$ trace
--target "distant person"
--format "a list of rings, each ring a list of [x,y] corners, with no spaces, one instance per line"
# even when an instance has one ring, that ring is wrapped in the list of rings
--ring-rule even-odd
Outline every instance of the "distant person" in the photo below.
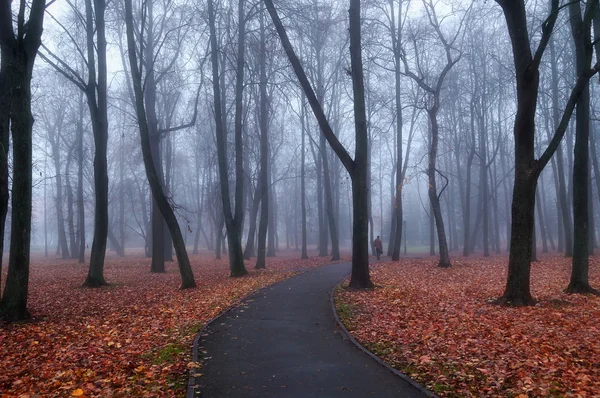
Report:
[[[376,236],[378,237],[373,241],[373,245],[376,251],[377,259],[380,260],[380,256],[382,255],[383,251],[382,240],[381,242],[380,236]]]

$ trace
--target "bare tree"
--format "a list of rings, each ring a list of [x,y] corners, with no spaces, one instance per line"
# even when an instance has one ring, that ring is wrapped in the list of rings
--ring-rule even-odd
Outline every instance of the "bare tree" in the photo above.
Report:
[[[30,247],[32,211],[32,132],[34,120],[31,110],[31,82],[34,64],[41,42],[46,0],[33,0],[29,6],[25,0],[20,0],[16,18],[16,33],[13,27],[13,12],[10,0],[1,0],[0,5],[0,45],[2,68],[0,75],[0,86],[2,90],[0,97],[0,119],[0,131],[4,154],[1,159],[7,158],[8,150],[8,131],[9,125],[12,134],[13,146],[13,174],[11,232],[7,279],[0,304],[0,318],[9,321],[17,321],[29,318],[30,314],[27,309],[27,301],[29,281]],[[1,186],[0,226],[4,226],[8,187]],[[0,184],[8,183],[7,163],[3,159],[0,164]],[[30,15],[26,21],[27,11]]]
[[[243,259],[243,254],[241,240],[241,228],[243,221],[243,168],[243,162],[241,153],[243,144],[241,134],[236,134],[236,172],[235,213],[233,213],[230,196],[226,140],[226,132],[223,114],[219,69],[219,53],[216,32],[215,13],[213,0],[208,0],[208,9],[211,50],[215,121],[217,149],[221,195],[223,206],[223,214],[226,227],[229,247],[230,273],[232,277],[242,276],[247,274]]]
[[[173,238],[179,266],[182,281],[181,285],[181,289],[196,287],[196,285],[180,228],[174,213],[164,193],[159,176],[152,157],[152,152],[150,144],[150,136],[143,98],[142,77],[138,66],[137,51],[137,47],[135,42],[132,5],[132,0],[125,0],[125,18],[127,30],[128,51],[133,84],[136,102],[136,112],[138,116],[143,156],[147,176],[151,189],[153,197],[159,208]]]
[[[580,69],[585,71],[580,73],[571,92],[559,123],[548,146],[538,160],[534,157],[535,118],[539,85],[539,66],[549,41],[561,8],[558,0],[551,0],[549,16],[542,25],[542,34],[537,48],[532,52],[527,22],[525,4],[524,0],[511,1],[505,0],[496,0],[503,10],[512,46],[517,84],[517,111],[514,127],[515,151],[515,177],[513,189],[511,239],[507,282],[504,293],[499,302],[515,306],[533,305],[534,301],[530,291],[530,273],[534,228],[535,194],[539,175],[558,147],[565,133],[569,121],[579,97],[591,78],[598,70],[598,64],[590,69],[591,57],[586,65]],[[583,19],[584,32],[590,35],[592,18],[597,9],[597,0],[593,0],[587,3]]]
[[[369,250],[368,233],[367,144],[367,132],[361,47],[360,10],[360,0],[350,0],[349,17],[351,68],[354,98],[355,142],[355,159],[352,158],[333,132],[321,105],[318,101],[304,70],[290,42],[285,29],[271,0],[264,0],[287,55],[318,122],[322,132],[351,177],[352,181],[353,213],[352,262],[351,288],[371,288],[373,285],[370,279],[368,263]]]

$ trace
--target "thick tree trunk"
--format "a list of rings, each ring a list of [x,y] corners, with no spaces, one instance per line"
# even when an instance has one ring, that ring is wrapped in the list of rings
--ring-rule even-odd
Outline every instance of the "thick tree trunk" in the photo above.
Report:
[[[10,2],[0,3],[0,23],[6,24],[0,32],[0,46],[2,53],[2,65],[5,82],[0,81],[8,91],[1,94],[0,109],[7,109],[5,99],[10,101],[10,122],[13,144],[13,171],[11,232],[7,279],[0,304],[0,318],[9,322],[27,319],[30,315],[27,309],[32,207],[32,144],[33,116],[31,110],[31,82],[33,67],[41,39],[45,4],[45,0],[35,0],[31,3],[26,35],[19,29],[17,38],[12,31],[12,11]],[[23,1],[20,8],[19,21],[25,20],[25,5]],[[7,119],[2,113],[0,125],[6,128]],[[6,193],[3,186],[0,190],[2,196]],[[7,130],[0,132],[5,134]]]
[[[589,196],[589,146],[590,124],[590,92],[588,83],[581,93],[577,101],[576,126],[573,171],[573,218],[574,224],[572,269],[570,281],[566,291],[570,293],[600,293],[590,287],[589,280],[589,252],[594,249],[590,245],[589,237],[590,229],[590,218],[593,218],[593,214],[589,214],[588,202]],[[573,39],[575,45],[577,76],[579,77],[586,73],[589,63],[588,57],[591,58],[591,46],[589,32],[585,33],[581,12],[581,6],[579,2],[569,5],[570,22]]]
[[[28,283],[29,275],[32,201],[32,139],[33,117],[31,111],[31,93],[30,88],[31,72],[27,70],[27,55],[18,53],[13,60],[15,64],[9,74],[12,83],[11,102],[11,126],[13,146],[13,168],[11,232],[8,271],[4,293],[0,305],[0,318],[9,321],[15,321],[29,318],[27,307]]]
[[[365,103],[361,39],[361,23],[360,0],[350,0],[349,15],[350,47],[350,52],[354,102],[355,142],[355,150],[354,169],[351,175],[353,195],[353,237],[352,268],[350,287],[361,289],[374,287],[369,275],[368,249],[369,245],[368,238],[368,216],[367,201],[368,189],[366,185],[367,179],[367,154],[368,144]]]

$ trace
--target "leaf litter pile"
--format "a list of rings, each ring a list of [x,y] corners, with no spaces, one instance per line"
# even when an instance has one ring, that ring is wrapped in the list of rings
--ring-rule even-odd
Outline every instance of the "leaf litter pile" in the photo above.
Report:
[[[493,300],[502,294],[506,279],[507,258],[492,258],[454,259],[452,269],[439,269],[433,259],[403,259],[398,263],[381,263],[372,268],[372,278],[377,288],[371,291],[347,291],[347,281],[336,293],[336,305],[339,316],[358,341],[391,365],[443,397],[512,397],[567,396],[590,397],[600,395],[600,297],[569,295],[562,292],[569,282],[570,260],[560,257],[546,257],[532,265],[532,293],[539,303],[534,307],[510,308],[492,304]],[[590,284],[600,288],[600,262],[598,258],[590,257]]]
[[[245,262],[251,276],[239,278],[228,278],[228,263],[224,260],[215,260],[208,255],[190,257],[198,288],[179,291],[180,279],[175,263],[167,263],[167,274],[150,274],[150,260],[139,258],[110,259],[105,265],[105,278],[112,285],[98,289],[81,288],[88,267],[71,262],[39,262],[32,264],[29,293],[29,309],[33,318],[30,322],[0,326],[0,397],[130,397],[183,396],[189,371],[195,371],[191,358],[191,346],[195,335],[208,321],[251,292],[296,274],[301,270],[329,263],[327,257],[301,261],[295,257],[267,259],[267,270],[254,271],[254,261]]]

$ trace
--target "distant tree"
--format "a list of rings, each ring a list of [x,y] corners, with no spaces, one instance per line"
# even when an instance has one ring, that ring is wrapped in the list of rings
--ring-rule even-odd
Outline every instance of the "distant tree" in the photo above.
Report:
[[[453,67],[461,59],[461,54],[456,54],[455,44],[461,33],[468,10],[464,15],[454,35],[448,40],[443,33],[433,2],[429,0],[422,0],[429,21],[444,49],[445,63],[443,68],[437,77],[431,83],[427,83],[427,76],[423,75],[419,56],[415,55],[417,72],[412,72],[405,54],[402,58],[404,69],[403,73],[412,78],[430,97],[427,109],[430,126],[430,139],[428,167],[427,171],[429,188],[428,193],[435,222],[438,238],[440,260],[438,266],[446,268],[451,266],[448,243],[446,237],[440,202],[441,193],[438,194],[436,178],[439,171],[436,165],[438,153],[439,137],[439,128],[438,115],[440,107],[441,92],[445,78]],[[417,52],[416,39],[413,34],[414,47]]]

